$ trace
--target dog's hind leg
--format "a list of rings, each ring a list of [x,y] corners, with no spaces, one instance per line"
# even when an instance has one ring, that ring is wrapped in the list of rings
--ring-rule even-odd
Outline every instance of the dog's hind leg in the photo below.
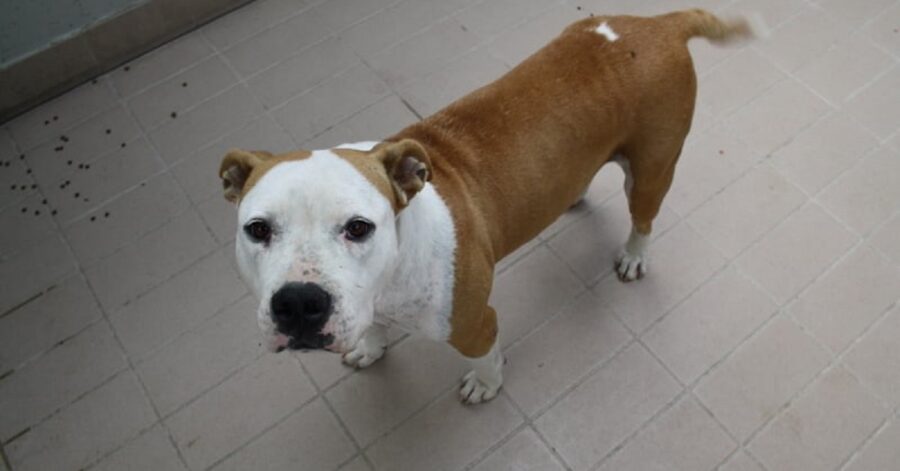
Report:
[[[674,142],[666,143],[670,145],[639,146],[626,153],[627,157],[619,162],[625,172],[625,188],[632,220],[632,229],[627,241],[616,259],[616,271],[620,280],[626,282],[641,278],[647,273],[647,247],[652,229],[652,222],[658,214],[665,196],[671,185],[674,174],[675,165],[680,154],[683,138],[679,138]]]

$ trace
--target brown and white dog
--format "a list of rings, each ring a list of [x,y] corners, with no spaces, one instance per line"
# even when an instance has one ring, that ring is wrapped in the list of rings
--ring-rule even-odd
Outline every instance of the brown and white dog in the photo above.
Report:
[[[471,361],[472,369],[464,378],[460,393],[466,403],[493,399],[502,383],[502,359],[498,345],[497,313],[488,303],[495,263],[551,224],[583,194],[597,171],[611,159],[621,164],[626,174],[625,188],[633,223],[631,234],[616,262],[618,275],[624,282],[642,277],[646,270],[646,246],[655,216],[672,181],[674,169],[692,122],[697,83],[686,41],[698,35],[718,42],[750,34],[744,21],[724,22],[704,11],[694,10],[647,18],[623,16],[593,17],[571,24],[554,40],[501,78],[383,141],[358,143],[327,150],[297,151],[278,155],[257,151],[232,150],[224,157],[220,171],[226,198],[238,204],[237,257],[241,272],[260,300],[258,320],[271,350],[323,348],[342,353],[344,362],[362,368],[382,357],[386,345],[385,326],[395,325],[439,341],[446,341]]]

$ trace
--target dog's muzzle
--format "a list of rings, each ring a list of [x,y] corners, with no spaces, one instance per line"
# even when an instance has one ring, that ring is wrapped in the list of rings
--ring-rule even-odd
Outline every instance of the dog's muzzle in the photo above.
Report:
[[[287,349],[322,349],[333,343],[334,339],[333,335],[323,334],[322,330],[326,324],[332,312],[332,296],[316,283],[291,282],[284,285],[275,292],[270,301],[270,310],[277,332],[288,337]]]

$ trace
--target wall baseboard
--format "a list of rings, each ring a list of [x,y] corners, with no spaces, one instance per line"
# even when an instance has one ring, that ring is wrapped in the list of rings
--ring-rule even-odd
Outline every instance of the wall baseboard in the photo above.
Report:
[[[253,0],[152,0],[99,23],[72,37],[52,45],[48,48],[0,70],[0,124],[5,122],[120,65]]]

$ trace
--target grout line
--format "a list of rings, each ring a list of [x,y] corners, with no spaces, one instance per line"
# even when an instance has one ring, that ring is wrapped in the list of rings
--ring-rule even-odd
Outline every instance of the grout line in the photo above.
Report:
[[[10,461],[8,457],[2,444],[0,444],[0,462],[4,465],[6,470],[10,471],[13,469]]]

